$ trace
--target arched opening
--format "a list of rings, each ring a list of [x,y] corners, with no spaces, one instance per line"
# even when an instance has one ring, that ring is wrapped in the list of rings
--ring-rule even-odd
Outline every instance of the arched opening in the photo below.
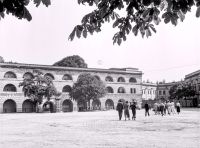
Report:
[[[112,109],[114,109],[114,103],[112,99],[107,99],[105,103],[105,107],[107,110]]]
[[[17,91],[16,87],[12,84],[7,84],[6,86],[5,84],[3,91],[8,92],[16,92]]]
[[[99,99],[94,100],[92,102],[92,106],[93,110],[100,110],[101,108],[101,103]]]
[[[118,93],[125,93],[125,89],[123,87],[119,87],[118,89]]]
[[[33,79],[34,77],[32,73],[30,72],[26,72],[23,76],[23,78],[28,79]]]
[[[86,111],[87,109],[87,102],[82,99],[77,102],[78,109],[79,113],[81,111]]]
[[[33,101],[29,100],[25,100],[22,105],[22,112],[27,113],[36,112],[36,105]]]
[[[129,79],[130,84],[131,83],[136,83],[137,82],[136,78],[132,77]]]
[[[46,101],[43,105],[43,111],[47,112],[45,111],[50,112],[52,112],[50,113],[56,112],[56,107],[54,103],[50,101]]]
[[[107,93],[113,93],[114,92],[112,87],[109,86],[107,87],[106,88]]]
[[[4,74],[4,78],[17,78],[16,74],[13,72],[9,71]]]
[[[123,77],[119,77],[118,80],[118,82],[125,82],[125,79]]]
[[[98,80],[100,80],[100,77],[96,75],[94,77]]]
[[[14,100],[9,99],[5,101],[3,105],[3,112],[6,113],[12,113],[16,112],[16,104]]]
[[[62,92],[66,92],[64,93],[68,92],[67,93],[71,92],[72,89],[71,86],[67,85],[63,87]]]
[[[73,104],[71,100],[67,99],[63,101],[62,106],[62,111],[65,112],[72,112],[73,110]]]
[[[48,79],[54,80],[54,76],[50,73],[47,73],[43,76],[46,77]]]
[[[105,81],[109,82],[113,82],[113,78],[111,76],[107,76],[105,79]]]
[[[63,80],[72,80],[72,76],[68,74],[65,74],[62,79]]]

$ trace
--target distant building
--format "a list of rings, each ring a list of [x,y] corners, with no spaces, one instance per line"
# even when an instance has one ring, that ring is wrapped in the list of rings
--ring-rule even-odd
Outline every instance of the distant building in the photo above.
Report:
[[[119,99],[130,101],[133,99],[137,100],[138,104],[141,104],[142,92],[141,81],[142,83],[142,72],[137,69],[132,68],[114,69],[106,69],[84,68],[61,67],[46,65],[23,64],[15,63],[0,63],[0,113],[6,112],[34,112],[34,104],[26,96],[25,98],[21,87],[18,87],[20,82],[22,82],[24,77],[33,77],[33,70],[39,70],[47,76],[52,78],[55,86],[59,92],[63,93],[57,98],[52,99],[52,102],[55,106],[57,112],[63,111],[64,112],[70,112],[75,110],[79,110],[81,106],[84,106],[85,102],[78,102],[72,101],[69,97],[69,92],[76,81],[78,77],[81,73],[88,72],[100,79],[105,83],[108,92],[106,96],[90,103],[92,107],[97,109],[114,109],[116,106]]]
[[[142,100],[155,100],[156,98],[157,84],[156,83],[144,82],[142,84]]]
[[[186,102],[185,106],[198,107],[196,106],[200,107],[200,70],[198,70],[196,71],[186,75],[184,80],[186,84],[191,84],[193,88],[196,92],[196,95],[194,97],[190,97],[186,98]]]
[[[171,99],[170,98],[169,89],[170,91],[171,86],[175,84],[177,82],[168,82],[170,83],[162,82],[158,82],[157,85],[157,91],[156,98],[159,100],[164,100],[162,101],[167,100]]]
[[[148,104],[152,106],[153,104],[156,100],[157,88],[157,84],[155,83],[147,82],[143,82],[142,85],[142,107],[144,107],[144,105],[147,101],[148,103]]]

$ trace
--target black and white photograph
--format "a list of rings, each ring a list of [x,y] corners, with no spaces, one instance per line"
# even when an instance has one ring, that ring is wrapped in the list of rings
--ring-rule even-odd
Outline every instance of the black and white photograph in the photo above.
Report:
[[[200,148],[200,23],[200,0],[0,0],[0,148]]]

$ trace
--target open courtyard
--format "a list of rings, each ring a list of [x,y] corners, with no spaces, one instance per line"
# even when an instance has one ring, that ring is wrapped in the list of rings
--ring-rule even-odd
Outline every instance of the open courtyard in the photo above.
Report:
[[[137,110],[137,116],[136,121],[123,121],[125,120],[119,121],[117,111],[114,110],[110,111],[82,112],[62,113],[30,113],[0,114],[0,147],[3,148],[76,148],[133,148],[137,147],[140,148],[183,148],[200,148],[200,109],[183,109],[180,115],[163,116],[155,115],[151,111],[149,117],[144,117],[144,110]]]

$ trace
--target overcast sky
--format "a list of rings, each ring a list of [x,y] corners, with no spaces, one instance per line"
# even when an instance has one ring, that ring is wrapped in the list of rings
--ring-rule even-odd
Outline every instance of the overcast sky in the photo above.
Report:
[[[200,28],[200,18],[196,19],[194,11],[186,16],[186,18],[183,23],[179,23],[177,28],[170,24],[166,25],[162,23],[158,26],[155,26],[158,32],[148,39],[142,39],[140,35],[136,37],[132,34],[129,35],[127,41],[123,42],[121,46],[113,45],[112,40],[113,35],[117,30],[113,29],[111,24],[105,24],[102,29],[102,32],[93,34],[93,36],[89,35],[87,39],[82,38],[80,39],[75,38],[74,42],[68,41],[68,37],[76,24],[79,24],[84,15],[94,9],[87,6],[82,6],[77,4],[77,1],[71,0],[52,0],[52,5],[47,8],[41,5],[37,9],[32,4],[28,7],[34,19],[30,22],[23,20],[19,20],[12,16],[7,16],[2,20],[0,22],[0,54],[4,59],[6,61],[34,64],[41,64],[50,65],[66,56],[79,55],[84,59],[90,68],[107,68],[118,67],[116,68],[131,67],[138,68],[144,73],[143,80],[148,80],[154,82],[163,80],[164,78],[167,82],[176,81],[183,79],[185,75],[200,69]]]

